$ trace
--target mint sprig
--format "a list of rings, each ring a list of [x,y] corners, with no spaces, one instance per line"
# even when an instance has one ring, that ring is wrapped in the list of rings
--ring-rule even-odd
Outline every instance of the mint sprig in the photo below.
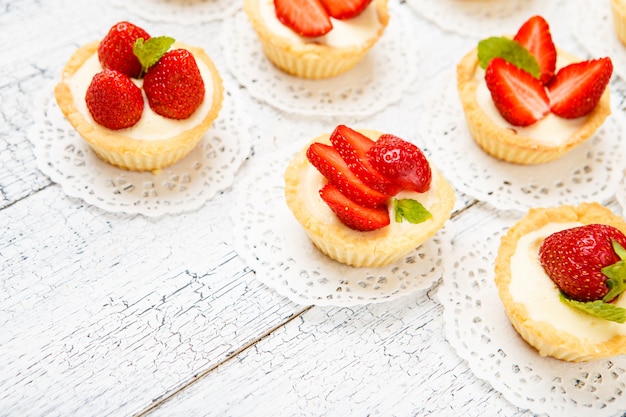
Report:
[[[394,199],[395,222],[401,223],[405,219],[412,224],[418,224],[424,222],[432,217],[432,214],[419,202],[413,199]]]
[[[582,302],[567,298],[564,294],[560,293],[560,300],[566,304],[572,307],[582,311],[588,314],[602,319],[619,323],[623,323],[626,322],[626,309],[620,307],[606,302],[602,300],[598,300],[589,302]]]
[[[620,259],[621,260],[613,264],[602,268],[602,273],[607,277],[606,284],[610,291],[603,297],[603,301],[610,302],[626,290],[626,250],[616,241],[612,238],[612,247]]]
[[[158,37],[153,37],[146,40],[142,38],[138,38],[133,45],[133,52],[138,59],[142,66],[142,70],[139,76],[139,79],[143,77],[149,68],[153,65],[168,51],[175,41],[173,38],[165,36],[160,36]]]
[[[521,69],[531,74],[534,78],[539,78],[541,73],[539,64],[537,60],[526,48],[516,41],[505,37],[492,37],[482,40],[478,44],[478,58],[480,67],[485,69],[491,60],[497,57],[500,57]]]

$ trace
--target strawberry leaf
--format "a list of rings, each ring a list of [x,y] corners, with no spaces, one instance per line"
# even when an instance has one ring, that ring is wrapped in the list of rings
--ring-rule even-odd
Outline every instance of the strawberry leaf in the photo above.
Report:
[[[478,44],[478,58],[481,68],[485,69],[491,60],[497,57],[500,57],[521,69],[531,74],[534,78],[539,78],[541,73],[539,64],[536,58],[524,47],[516,41],[505,37],[492,37],[482,40]]]
[[[418,224],[424,222],[432,217],[432,214],[419,202],[413,199],[401,199],[403,200],[394,199],[395,221],[401,223],[405,219],[412,224]]]
[[[142,66],[142,70],[139,78],[143,77],[149,68],[153,65],[168,51],[175,41],[173,38],[165,36],[161,36],[157,37],[152,37],[146,41],[142,38],[138,38],[133,45],[133,52],[138,59]]]
[[[610,291],[603,297],[603,301],[609,302],[621,294],[626,290],[626,262],[624,259],[626,256],[626,250],[616,241],[612,238],[612,245],[614,250],[621,260],[611,265],[602,268],[602,273],[607,277],[606,284]]]
[[[561,301],[570,306],[598,318],[619,323],[623,323],[626,322],[626,309],[614,305],[600,300],[588,302],[583,302],[570,299],[561,293],[560,298]]]

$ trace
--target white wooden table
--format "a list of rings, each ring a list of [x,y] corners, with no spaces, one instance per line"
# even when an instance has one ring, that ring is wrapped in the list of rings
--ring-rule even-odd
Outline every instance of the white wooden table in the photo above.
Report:
[[[38,170],[27,132],[34,122],[32,99],[58,79],[65,61],[80,44],[100,38],[116,20],[131,20],[158,33],[170,33],[207,50],[223,73],[228,71],[216,39],[221,21],[180,24],[149,21],[105,1],[35,0],[0,0],[0,416],[273,415],[348,415],[527,416],[533,413],[515,407],[484,381],[477,378],[444,338],[441,304],[433,297],[438,286],[391,302],[353,307],[303,306],[290,301],[256,280],[255,274],[234,250],[228,213],[238,182],[194,212],[156,218],[107,212],[70,196]],[[416,137],[421,116],[439,73],[449,70],[478,40],[441,30],[402,4],[398,7],[414,21],[425,61],[422,65],[425,89],[409,89],[399,102],[366,119],[315,119],[285,114],[244,94],[243,108],[250,109],[252,158],[267,151],[266,135],[277,123],[303,140],[332,129],[337,123],[356,124]],[[480,226],[480,213],[494,208],[460,193],[453,219],[459,234]],[[567,19],[556,11],[551,24],[567,48],[585,54],[572,37]],[[245,165],[237,177],[249,174]],[[608,203],[618,210],[614,199]]]

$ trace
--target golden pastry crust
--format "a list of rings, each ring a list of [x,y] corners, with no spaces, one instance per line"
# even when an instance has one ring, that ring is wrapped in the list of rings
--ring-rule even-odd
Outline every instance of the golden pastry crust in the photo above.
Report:
[[[576,207],[564,205],[555,208],[539,209],[531,209],[527,215],[512,227],[508,231],[502,238],[495,264],[495,282],[506,313],[513,326],[520,335],[543,356],[551,356],[562,360],[578,362],[592,360],[626,353],[626,336],[616,336],[600,343],[587,342],[576,335],[555,328],[549,323],[530,319],[527,311],[524,305],[515,301],[509,289],[511,282],[511,272],[510,263],[518,242],[521,237],[550,223],[563,223],[578,222],[584,224],[593,224],[597,223],[611,225],[626,233],[626,222],[620,217],[614,214],[608,209],[596,203],[583,203]],[[555,302],[559,304],[558,291],[555,290]]]
[[[307,145],[290,162],[284,174],[285,184],[285,196],[287,204],[314,244],[329,257],[340,262],[357,267],[373,267],[387,265],[401,258],[434,235],[450,217],[456,197],[454,189],[432,165],[433,179],[430,189],[436,191],[436,198],[433,204],[426,207],[434,217],[421,224],[403,227],[401,233],[394,233],[390,226],[368,232],[358,232],[347,227],[338,221],[333,214],[332,218],[336,221],[329,221],[320,213],[307,203],[307,197],[312,193],[325,205],[318,195],[318,189],[312,190],[306,188],[305,176],[309,169],[313,169],[306,156]],[[372,139],[377,139],[382,133],[368,130],[358,130]],[[324,134],[311,141],[329,144],[329,134]]]
[[[221,78],[214,64],[208,56],[202,49],[178,43],[174,46],[189,50],[194,56],[196,60],[202,60],[210,71],[212,79],[203,81],[212,88],[212,104],[204,118],[195,126],[173,137],[165,137],[161,140],[144,140],[131,138],[125,135],[123,130],[111,130],[99,125],[90,118],[86,118],[76,107],[75,100],[84,100],[84,97],[74,98],[67,82],[86,61],[97,52],[99,41],[86,44],[79,48],[68,61],[63,71],[61,80],[55,88],[55,96],[58,104],[63,113],[74,128],[87,142],[96,154],[106,162],[124,169],[136,171],[151,171],[155,172],[180,160],[195,148],[218,115],[222,105],[223,95],[223,87]]]
[[[348,71],[355,66],[376,43],[383,33],[389,21],[389,14],[387,4],[388,0],[374,0],[379,20],[381,24],[376,37],[371,39],[359,46],[338,48],[314,43],[295,44],[288,39],[274,34],[267,26],[262,18],[259,4],[260,0],[244,0],[244,8],[246,14],[261,42],[264,52],[268,58],[276,67],[289,74],[308,79],[319,79],[332,77]]]
[[[587,116],[584,124],[569,138],[560,145],[556,146],[551,146],[539,143],[531,138],[517,134],[514,130],[500,127],[481,109],[476,97],[476,91],[479,83],[476,74],[479,64],[476,47],[461,59],[457,66],[457,88],[468,126],[471,135],[478,145],[489,154],[502,160],[519,164],[537,164],[549,162],[558,159],[593,135],[611,113],[609,88],[607,87],[595,109]],[[564,51],[558,50],[558,55],[567,56],[572,63],[580,60]]]
[[[614,25],[615,31],[618,38],[625,46],[626,44],[626,3],[622,0],[611,0],[611,4],[612,14]]]

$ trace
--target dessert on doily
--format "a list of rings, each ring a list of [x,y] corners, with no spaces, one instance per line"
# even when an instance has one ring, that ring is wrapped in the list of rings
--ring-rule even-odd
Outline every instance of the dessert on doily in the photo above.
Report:
[[[471,136],[487,153],[499,159],[520,164],[535,164],[547,162],[557,159],[592,136],[610,114],[610,98],[608,86],[613,70],[612,62],[608,57],[584,61],[554,46],[548,24],[541,16],[534,16],[526,21],[512,39],[505,37],[492,37],[479,42],[478,46],[463,57],[457,66],[457,88]]]
[[[622,294],[626,288],[626,235],[626,221],[598,203],[584,203],[577,206],[564,205],[553,208],[532,209],[502,237],[495,265],[495,283],[509,320],[520,335],[543,356],[548,356],[567,361],[586,361],[626,354],[626,297]]]
[[[357,64],[376,43],[383,33],[389,21],[387,0],[352,0],[348,1],[326,0],[245,0],[244,9],[262,45],[264,53],[274,65],[289,74],[305,78],[316,79],[333,77],[349,70]]]
[[[101,159],[115,166],[134,171],[156,171],[176,163],[194,149],[217,117],[222,105],[223,87],[221,78],[213,62],[202,49],[184,44],[166,36],[152,37],[144,30],[129,22],[119,22],[113,26],[102,40],[85,44],[74,53],[63,70],[62,79],[55,89],[55,97],[60,108],[73,127]]]
[[[288,206],[315,246],[332,259],[355,267],[371,267],[387,265],[402,257],[434,235],[450,217],[455,202],[455,192],[438,170],[432,166],[418,147],[393,135],[369,130],[356,130],[340,124],[331,134],[323,134],[316,138],[291,160],[285,172],[285,197]]]
[[[619,40],[626,46],[626,1],[622,0],[611,0],[611,8],[614,26],[615,32]]]

